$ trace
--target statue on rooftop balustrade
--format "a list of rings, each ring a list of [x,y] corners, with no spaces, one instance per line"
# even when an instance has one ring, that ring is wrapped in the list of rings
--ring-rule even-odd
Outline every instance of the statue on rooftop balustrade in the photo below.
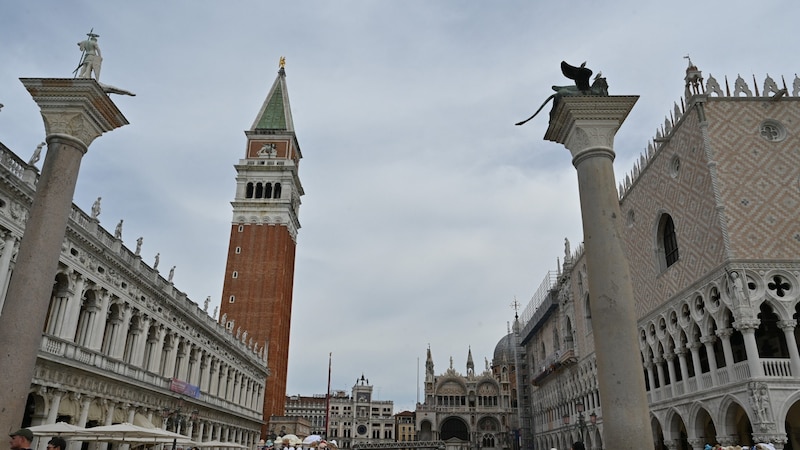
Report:
[[[598,72],[590,86],[589,81],[593,72],[585,66],[587,62],[583,62],[580,66],[576,67],[562,61],[561,66],[562,73],[568,78],[575,81],[575,85],[559,86],[551,86],[555,93],[547,98],[532,116],[522,121],[515,124],[517,126],[525,124],[536,116],[550,100],[553,100],[553,106],[551,110],[551,119],[560,99],[565,96],[591,95],[602,96],[608,96],[608,85],[605,78],[602,76],[602,72]]]

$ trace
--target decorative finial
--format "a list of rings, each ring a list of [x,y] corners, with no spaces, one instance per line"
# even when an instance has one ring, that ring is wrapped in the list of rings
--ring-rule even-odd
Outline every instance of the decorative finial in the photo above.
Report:
[[[510,305],[515,312],[515,318],[518,318],[518,311],[521,305],[517,300],[515,295],[514,298],[514,300]]]
[[[286,60],[284,56],[281,56],[279,62],[279,67],[280,69],[284,69],[285,67]]]

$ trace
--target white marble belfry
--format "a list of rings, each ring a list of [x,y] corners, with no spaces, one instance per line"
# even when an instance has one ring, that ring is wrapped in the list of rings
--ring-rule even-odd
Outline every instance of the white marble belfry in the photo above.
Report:
[[[615,134],[637,100],[638,96],[588,96],[560,97],[555,107],[545,139],[563,144],[571,152],[578,177],[587,267],[591,296],[591,312],[595,341],[600,399],[603,406],[604,436],[605,449],[632,449],[650,445],[653,441],[640,351],[637,340],[637,327],[629,266],[621,244],[622,222],[612,162],[615,156],[613,145]]]
[[[0,349],[0,374],[4,381],[0,396],[0,429],[16,429],[20,425],[35,366],[58,263],[81,161],[92,141],[103,133],[128,124],[125,118],[94,79],[27,79],[20,79],[40,108],[46,131],[47,151],[24,235],[21,241],[13,275],[9,283],[7,297],[0,319]]]

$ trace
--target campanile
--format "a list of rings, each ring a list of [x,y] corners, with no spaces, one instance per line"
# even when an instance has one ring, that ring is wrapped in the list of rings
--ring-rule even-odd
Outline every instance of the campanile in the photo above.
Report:
[[[266,348],[269,373],[264,398],[264,420],[268,422],[271,416],[284,415],[295,258],[297,232],[300,227],[298,211],[303,190],[298,174],[298,166],[302,155],[295,134],[287,90],[283,57],[278,74],[251,128],[245,132],[247,139],[244,156],[236,165],[236,187],[229,247],[221,302],[220,321],[234,334],[247,332],[247,340]]]

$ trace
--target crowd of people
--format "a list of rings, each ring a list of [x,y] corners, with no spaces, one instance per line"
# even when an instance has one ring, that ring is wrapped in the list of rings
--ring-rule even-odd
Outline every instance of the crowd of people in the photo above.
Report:
[[[757,443],[751,447],[738,445],[734,446],[722,446],[719,444],[714,445],[708,444],[705,445],[704,450],[776,450],[775,446],[771,443]]]

